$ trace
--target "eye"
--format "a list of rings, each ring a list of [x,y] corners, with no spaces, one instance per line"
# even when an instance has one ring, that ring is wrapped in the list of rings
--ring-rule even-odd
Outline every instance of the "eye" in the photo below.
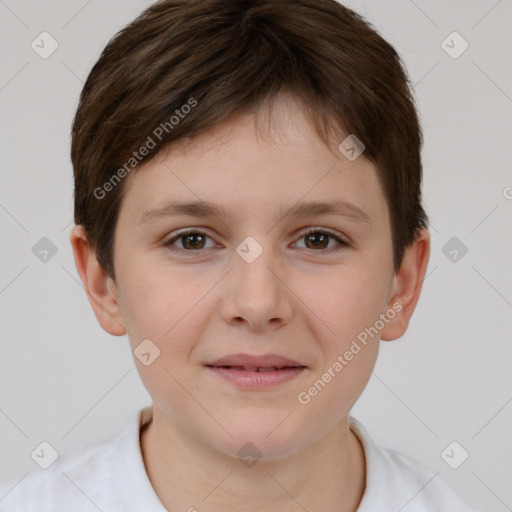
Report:
[[[204,248],[205,240],[210,237],[203,232],[196,230],[188,230],[180,233],[175,236],[164,243],[164,246],[169,247],[173,250],[182,250],[190,252],[198,250]],[[173,247],[176,241],[180,241],[182,244],[182,249]]]
[[[349,243],[337,233],[330,230],[315,228],[309,228],[306,232],[302,233],[300,239],[306,239],[306,248],[310,248],[329,251],[328,252],[339,250],[349,246]],[[339,244],[333,248],[327,249],[328,243],[332,240],[336,241]]]

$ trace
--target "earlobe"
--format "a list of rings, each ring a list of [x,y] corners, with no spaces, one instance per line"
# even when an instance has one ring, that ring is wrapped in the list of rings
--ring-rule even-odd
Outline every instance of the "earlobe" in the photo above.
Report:
[[[396,310],[396,315],[386,324],[381,333],[381,339],[385,341],[390,341],[399,338],[404,335],[408,327],[410,320],[418,302],[427,268],[430,254],[430,236],[427,230],[422,230],[412,245],[407,248],[399,271],[393,276],[392,291],[392,296],[387,307]]]
[[[105,331],[115,336],[120,336],[127,333],[119,305],[115,283],[110,283],[111,279],[98,262],[94,253],[91,249],[88,242],[84,231],[83,226],[75,226],[72,230],[70,237],[70,241],[72,246],[76,267],[97,320]]]

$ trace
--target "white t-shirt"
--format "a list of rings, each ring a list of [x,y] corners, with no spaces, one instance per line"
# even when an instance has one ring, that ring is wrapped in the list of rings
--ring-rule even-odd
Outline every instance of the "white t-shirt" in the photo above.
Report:
[[[46,469],[37,468],[24,476],[0,484],[0,512],[167,512],[153,488],[146,472],[140,446],[140,428],[151,420],[152,412],[151,406],[137,411],[121,434],[114,438],[78,451],[60,456]],[[349,426],[362,443],[366,460],[366,490],[357,512],[476,512],[464,503],[439,476],[414,460],[395,451],[375,445],[367,431],[356,419],[351,417]],[[198,496],[198,512],[202,497]]]

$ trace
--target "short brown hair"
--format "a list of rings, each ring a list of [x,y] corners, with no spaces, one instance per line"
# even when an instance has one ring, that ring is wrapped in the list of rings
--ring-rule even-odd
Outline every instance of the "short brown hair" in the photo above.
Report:
[[[142,162],[147,163],[163,148],[180,139],[194,138],[235,114],[257,109],[283,92],[291,93],[304,109],[321,139],[331,148],[332,137],[340,143],[341,134],[355,134],[365,145],[364,156],[376,165],[390,211],[394,270],[399,269],[406,249],[429,222],[421,204],[422,165],[421,160],[422,134],[406,71],[396,51],[360,15],[332,0],[162,0],[152,5],[112,38],[91,71],[83,88],[72,129],[71,157],[75,179],[74,212],[75,224],[83,226],[90,245],[107,274],[115,279],[113,256],[115,228],[123,193],[123,178],[136,164],[133,154],[152,139],[152,148]],[[160,125],[159,137],[151,136]]]

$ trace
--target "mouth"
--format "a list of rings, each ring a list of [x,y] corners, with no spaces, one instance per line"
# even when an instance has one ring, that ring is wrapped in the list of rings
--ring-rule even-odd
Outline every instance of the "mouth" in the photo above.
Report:
[[[207,369],[223,379],[239,388],[247,390],[260,390],[268,388],[272,388],[289,381],[293,379],[307,369],[307,366],[282,356],[271,354],[260,356],[251,356],[244,354],[237,354],[219,359],[205,365]]]
[[[248,372],[273,372],[293,368],[305,368],[305,366],[286,366],[280,367],[272,366],[268,367],[246,366],[229,366],[225,365],[221,366],[209,365],[205,365],[212,368],[223,368],[231,370],[241,371]]]

